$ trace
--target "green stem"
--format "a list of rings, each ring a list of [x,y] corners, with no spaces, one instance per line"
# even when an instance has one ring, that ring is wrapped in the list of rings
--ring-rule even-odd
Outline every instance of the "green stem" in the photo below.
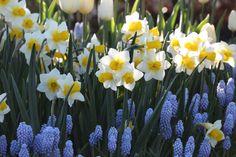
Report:
[[[85,45],[87,34],[87,15],[83,15],[83,45]]]
[[[145,0],[141,0],[142,5],[141,3],[142,6],[141,7],[142,11],[140,12],[142,13],[141,18],[144,18],[145,16],[145,9],[146,11],[145,4]]]

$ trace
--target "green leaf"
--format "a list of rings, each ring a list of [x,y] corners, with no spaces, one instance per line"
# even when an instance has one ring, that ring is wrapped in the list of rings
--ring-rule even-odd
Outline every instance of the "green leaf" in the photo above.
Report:
[[[224,21],[227,11],[225,10],[218,22],[217,24],[216,31],[217,41],[219,41],[220,37],[221,31]]]
[[[48,12],[48,18],[51,18],[53,14],[55,7],[57,3],[56,4],[57,0],[53,0],[49,7]]]
[[[173,10],[171,15],[167,21],[166,24],[165,31],[165,35],[168,31],[172,31],[174,28],[178,13],[179,13],[180,5],[179,1],[178,3],[176,3]]]
[[[23,100],[21,96],[18,88],[13,76],[11,76],[12,85],[14,90],[14,94],[15,94],[18,105],[23,122],[24,121],[29,124],[30,122],[30,118],[27,111],[26,106],[26,104]]]
[[[138,10],[140,0],[135,0],[134,4],[132,8],[131,13],[135,13],[133,12],[137,11],[137,8]]]
[[[40,129],[40,123],[38,113],[38,107],[36,91],[36,60],[35,62],[36,56],[35,58],[36,54],[35,45],[34,45],[31,53],[31,57],[30,62],[28,80],[28,94],[29,102],[28,100],[29,106],[29,108],[31,120],[31,124],[35,133],[36,132]]]
[[[198,25],[196,29],[197,29],[197,32],[200,32],[202,28],[205,24],[209,22],[209,14],[204,18],[206,19],[203,19],[199,25]]]

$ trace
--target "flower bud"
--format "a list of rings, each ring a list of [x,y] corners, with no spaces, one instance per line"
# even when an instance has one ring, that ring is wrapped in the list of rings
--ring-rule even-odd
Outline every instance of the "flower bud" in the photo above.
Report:
[[[232,10],[229,16],[228,21],[228,26],[229,30],[233,31],[232,32],[236,31],[236,19],[235,21],[236,17],[236,11],[234,10]]]
[[[200,2],[198,3],[204,4],[209,2],[209,0],[197,0]]]
[[[80,4],[79,6],[79,0],[58,0],[58,4],[63,11],[69,14],[72,14],[78,11],[79,9]]]
[[[204,31],[206,31],[210,40],[210,42],[213,42],[211,43],[216,42],[216,34],[214,25],[207,23],[202,27],[201,32]]]
[[[100,5],[98,7],[98,16],[100,19],[108,21],[112,19],[114,15],[113,6],[113,0],[101,0]]]
[[[79,12],[83,14],[87,14],[91,12],[94,6],[94,0],[79,0]]]

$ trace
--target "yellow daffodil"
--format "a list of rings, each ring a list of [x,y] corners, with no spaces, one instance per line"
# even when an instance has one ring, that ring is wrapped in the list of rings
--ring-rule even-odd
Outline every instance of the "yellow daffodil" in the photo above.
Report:
[[[58,69],[54,68],[54,69],[49,72],[50,73],[44,74],[40,74],[40,83],[37,88],[38,91],[45,93],[46,96],[50,101],[56,99],[57,95],[57,91],[58,92],[60,87],[57,81],[62,78],[65,78],[65,75],[61,75]]]
[[[130,59],[129,53],[128,51],[124,51],[120,52],[116,50],[111,48],[112,49],[109,49],[108,55],[101,58],[100,61],[102,64],[106,66],[111,70],[117,73],[120,72],[122,72],[126,67],[129,63]]]
[[[30,12],[28,8],[26,8],[26,4],[25,0],[21,0],[23,1],[10,3],[8,9],[7,9],[8,11],[5,16],[6,21],[8,22],[12,22],[14,21],[15,23],[15,20],[18,20],[24,17],[29,14],[30,14]]]
[[[84,49],[84,52],[77,57],[78,61],[79,61],[80,69],[79,73],[82,74],[84,74],[86,72],[89,60],[90,52],[86,49]],[[91,73],[93,69],[94,65],[94,60],[92,56],[91,59],[89,71],[89,73]],[[95,55],[96,59],[95,57],[96,64],[98,61],[98,57],[96,53]]]
[[[32,50],[33,48],[33,46],[35,46],[35,50],[37,53],[40,52],[43,40],[44,40],[44,38],[43,34],[39,31],[31,33],[26,33],[25,36],[25,41],[24,45],[20,48],[20,50],[25,56],[27,62],[29,65]],[[40,55],[43,55],[43,53],[40,53]]]
[[[145,73],[144,77],[145,81],[148,81],[152,79],[152,78],[158,80],[162,81],[164,79],[165,75],[165,70],[169,68],[171,65],[166,59],[165,52],[163,51],[161,51],[157,53],[153,52],[152,52],[145,54],[145,55],[142,62],[137,66],[138,69]]]
[[[118,81],[117,82],[117,77],[113,71],[107,66],[104,65],[100,63],[98,65],[99,71],[96,72],[96,76],[98,77],[98,81],[101,83],[103,83],[104,88],[108,89],[109,88],[110,88],[115,91],[117,90],[117,85],[116,85]]]
[[[222,120],[216,120],[218,121],[214,122],[214,124],[210,123],[205,123],[201,124],[207,129],[206,136],[206,138],[210,140],[209,141],[212,147],[214,148],[218,142],[222,141],[222,139],[223,141],[225,137],[223,132],[220,130],[222,126],[221,121]]]
[[[0,95],[0,123],[3,123],[4,119],[4,115],[10,112],[10,109],[6,102],[7,98],[6,97],[6,93],[4,93]]]
[[[15,21],[17,22],[13,23],[13,25],[16,25],[21,28],[24,29],[25,32],[33,32],[38,30],[39,28],[39,26],[37,22],[39,15],[38,13],[33,13],[35,14],[29,14],[25,16],[21,19]]]
[[[84,101],[85,101],[84,97],[81,92],[81,83],[78,81],[74,81],[72,76],[70,73],[65,76],[67,77],[64,77],[58,80],[57,83],[59,84],[60,88],[57,94],[57,97],[65,99],[68,94],[68,100],[67,98],[68,104],[71,108],[75,100]]]
[[[136,82],[142,78],[143,77],[143,73],[140,71],[136,69],[135,70],[134,63],[131,64],[125,68],[126,69],[122,72],[121,77],[121,81],[116,85],[118,86],[122,85],[127,89],[131,91],[132,91],[135,86],[135,82]]]
[[[51,19],[49,21],[48,19],[45,25],[45,28],[46,30],[44,34],[47,39],[47,43],[50,50],[53,50],[58,49],[58,51],[64,54],[66,51],[68,46],[70,34],[68,31],[67,26],[65,22],[62,22],[59,26],[57,22]]]
[[[92,39],[91,37],[91,42],[87,44],[87,48],[90,50],[94,48],[95,48],[95,52],[99,54],[105,53],[106,49],[105,45],[102,45],[98,39],[97,38],[96,34],[93,34]]]

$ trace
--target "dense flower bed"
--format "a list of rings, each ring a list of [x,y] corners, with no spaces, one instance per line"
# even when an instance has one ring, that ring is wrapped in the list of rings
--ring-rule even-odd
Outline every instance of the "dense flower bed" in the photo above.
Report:
[[[0,49],[0,67],[1,71],[0,96],[0,156],[52,156],[56,157],[89,156],[161,156],[188,157],[231,156],[235,155],[235,130],[236,118],[235,87],[236,69],[235,71],[236,47],[234,35],[227,41],[219,41],[223,18],[219,20],[217,27],[209,23],[209,15],[199,22],[191,18],[191,13],[187,11],[185,7],[191,5],[181,1],[177,2],[169,19],[165,20],[161,12],[158,16],[157,25],[154,25],[153,19],[145,9],[145,3],[137,0],[130,12],[127,4],[125,13],[118,15],[115,9],[118,0],[101,0],[98,9],[98,16],[100,20],[101,28],[95,35],[90,33],[86,17],[94,7],[94,0],[74,0],[66,1],[62,0],[50,2],[49,8],[46,1],[40,1],[40,13],[33,13],[27,8],[25,0],[0,0],[0,13],[4,27],[1,32]],[[83,23],[77,23],[73,31],[68,30],[71,21],[66,21],[67,13],[71,14],[78,11],[84,16]],[[228,27],[233,33],[236,29],[234,20],[235,11],[231,11]]]

